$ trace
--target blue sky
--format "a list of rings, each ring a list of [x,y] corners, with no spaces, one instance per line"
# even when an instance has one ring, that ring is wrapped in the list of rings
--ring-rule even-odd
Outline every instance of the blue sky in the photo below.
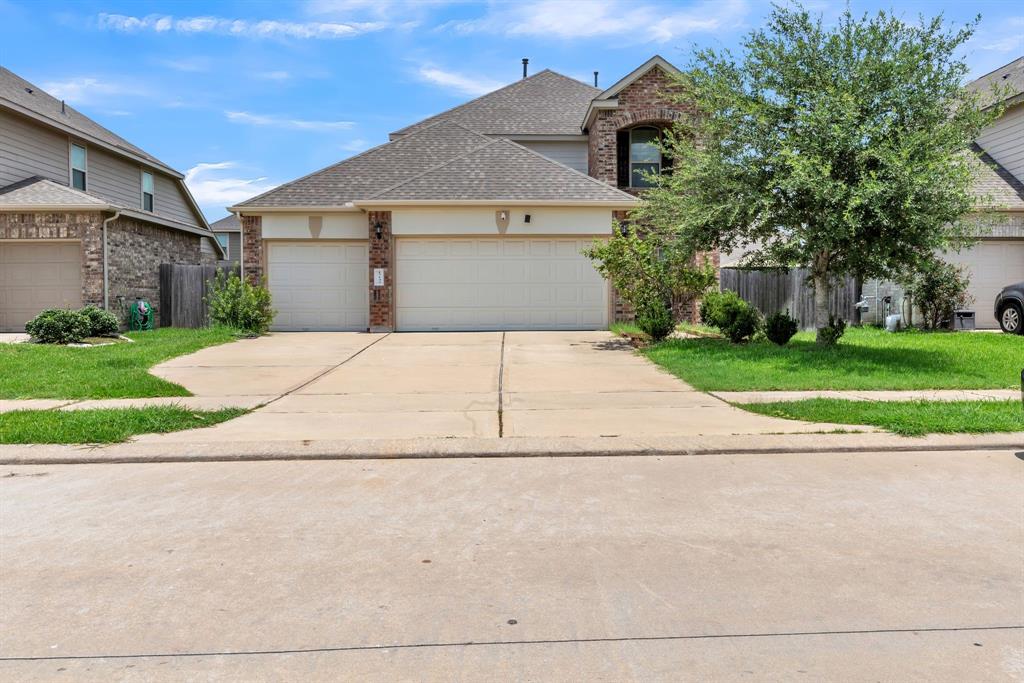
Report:
[[[387,133],[519,78],[522,57],[529,57],[531,73],[547,68],[590,82],[594,69],[607,86],[656,53],[682,66],[693,46],[735,47],[742,35],[762,22],[770,4],[753,0],[705,0],[670,2],[651,0],[527,0],[515,3],[432,0],[309,0],[302,2],[128,2],[113,0],[58,2],[0,0],[0,63],[59,97],[182,172],[211,222],[225,214],[223,207],[386,141]],[[983,20],[965,55],[976,76],[1024,55],[1024,8],[1011,0],[966,3],[954,1],[884,2],[854,0],[854,12],[892,9],[909,19],[941,12],[952,22],[964,23],[980,12]],[[845,3],[816,0],[804,5],[833,19]]]

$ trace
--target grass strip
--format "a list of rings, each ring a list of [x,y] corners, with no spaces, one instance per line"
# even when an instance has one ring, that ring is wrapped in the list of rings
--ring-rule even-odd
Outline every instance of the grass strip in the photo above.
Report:
[[[21,410],[0,414],[0,444],[99,444],[123,442],[135,435],[149,433],[165,433],[214,425],[247,413],[246,409],[232,408],[210,411],[196,411],[177,406],[153,406],[138,408],[65,410]]]
[[[997,401],[993,400],[971,401],[866,401],[820,398],[798,401],[746,404],[736,404],[740,408],[764,415],[804,421],[857,425],[873,425],[904,436],[917,436],[933,433],[975,433],[1024,432],[1024,409],[1019,400]]]

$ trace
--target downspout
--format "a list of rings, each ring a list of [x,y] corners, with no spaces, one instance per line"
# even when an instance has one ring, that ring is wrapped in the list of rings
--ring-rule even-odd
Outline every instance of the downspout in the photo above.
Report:
[[[242,216],[240,211],[235,211],[234,214],[238,220],[239,224],[239,258],[238,273],[240,279],[244,279],[245,275],[244,270],[244,253],[245,249],[244,245],[245,241],[244,236],[244,230],[242,224]]]
[[[108,223],[119,218],[121,214],[121,210],[116,210],[112,216],[104,220],[102,224],[102,262],[103,284],[103,309],[109,311],[109,292],[108,269]]]

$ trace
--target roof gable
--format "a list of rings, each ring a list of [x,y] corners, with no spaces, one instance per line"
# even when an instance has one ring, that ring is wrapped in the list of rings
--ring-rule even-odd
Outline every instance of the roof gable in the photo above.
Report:
[[[231,208],[260,207],[341,207],[350,202],[371,196],[386,187],[392,186],[444,161],[491,142],[488,138],[451,121],[439,121],[412,134],[371,149],[240,203]]]
[[[504,138],[465,153],[376,194],[367,203],[386,201],[416,202],[509,201],[544,202],[604,202],[630,204],[637,202],[634,197]]]
[[[966,85],[966,89],[978,93],[984,101],[991,105],[998,103],[992,100],[994,87],[1006,91],[1000,93],[1001,99],[997,100],[1002,102],[1019,100],[1021,95],[1024,95],[1024,55],[1012,62],[978,78]]]
[[[614,98],[624,89],[650,71],[655,68],[660,68],[670,75],[679,74],[680,70],[669,62],[659,55],[655,55],[604,91],[597,95],[595,99],[604,100]]]
[[[496,135],[581,135],[580,123],[592,99],[599,93],[599,89],[567,76],[546,69],[538,73],[390,134],[393,140],[441,120],[452,120],[483,134]]]

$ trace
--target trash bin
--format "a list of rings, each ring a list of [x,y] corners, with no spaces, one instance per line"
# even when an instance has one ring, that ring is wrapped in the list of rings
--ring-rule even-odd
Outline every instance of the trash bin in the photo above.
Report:
[[[976,312],[968,310],[954,310],[953,325],[953,330],[976,330],[975,313]]]

